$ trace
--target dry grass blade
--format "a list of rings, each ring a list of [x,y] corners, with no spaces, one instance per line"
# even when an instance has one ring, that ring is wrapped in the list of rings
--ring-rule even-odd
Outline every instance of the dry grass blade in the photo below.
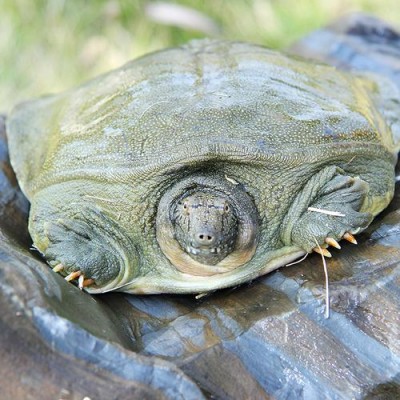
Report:
[[[211,35],[219,35],[220,30],[215,21],[203,13],[190,7],[178,4],[172,4],[168,2],[151,2],[146,4],[145,11],[147,17],[158,23],[175,26],[186,29],[192,29]]]
[[[321,252],[321,255],[323,263],[325,278],[325,318],[328,319],[330,315],[330,308],[329,289],[329,280],[327,267],[325,258],[323,254],[322,255],[322,250],[316,239],[314,237],[315,243],[316,241],[317,246]]]
[[[345,217],[345,214],[339,212],[322,209],[317,208],[313,207],[308,207],[308,211],[318,212],[321,213],[334,216]]]
[[[285,266],[289,266],[297,264],[303,261],[308,257],[309,253],[306,253],[303,257],[295,261],[285,265]]]
[[[196,301],[197,300],[200,299],[209,295],[211,293],[205,292],[204,293],[200,293],[195,296]]]

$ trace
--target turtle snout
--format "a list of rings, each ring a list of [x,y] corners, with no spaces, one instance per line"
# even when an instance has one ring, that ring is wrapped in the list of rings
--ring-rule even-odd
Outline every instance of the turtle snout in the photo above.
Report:
[[[217,236],[215,231],[214,232],[210,230],[204,229],[196,232],[193,236],[194,236],[192,241],[194,246],[203,247],[201,248],[211,247],[215,245]]]
[[[215,265],[224,258],[232,251],[234,244],[234,238],[229,235],[224,235],[224,232],[203,225],[189,233],[188,240],[189,238],[188,244],[185,248],[186,252],[193,258],[198,261],[208,265]]]

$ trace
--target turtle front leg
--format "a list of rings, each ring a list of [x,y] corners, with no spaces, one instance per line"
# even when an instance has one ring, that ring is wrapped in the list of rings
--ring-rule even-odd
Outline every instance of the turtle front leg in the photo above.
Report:
[[[369,190],[369,184],[360,178],[346,175],[344,171],[334,166],[329,166],[312,177],[295,199],[284,220],[282,228],[282,239],[285,245],[296,245],[308,252],[316,251],[330,257],[329,251],[322,249],[328,244],[340,249],[338,242],[343,238],[353,243],[357,243],[353,236],[367,227],[373,219],[373,214],[366,212],[361,212],[362,207]]]
[[[84,207],[80,212],[64,208],[50,211],[48,207],[38,209],[33,202],[30,218],[29,228],[35,247],[41,252],[55,272],[61,273],[67,281],[77,281],[79,287],[101,292],[115,289],[131,279],[137,270],[138,262],[138,253],[126,234],[122,232],[121,228],[99,210],[91,207]]]

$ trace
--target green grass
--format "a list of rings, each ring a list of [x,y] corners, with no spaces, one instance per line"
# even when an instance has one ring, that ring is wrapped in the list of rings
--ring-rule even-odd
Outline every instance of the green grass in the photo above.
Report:
[[[282,48],[311,31],[326,24],[347,12],[361,10],[374,14],[396,25],[400,19],[400,8],[397,0],[205,0],[182,0],[174,2],[200,11],[218,26],[219,33],[207,34],[191,29],[157,23],[146,15],[145,6],[150,2],[142,0],[3,0],[0,15],[0,53],[1,57],[0,78],[0,111],[7,112],[16,103],[28,98],[51,92],[56,92],[77,84],[100,73],[116,67],[133,58],[153,50],[182,43],[192,38],[212,36],[256,42],[275,48]]]

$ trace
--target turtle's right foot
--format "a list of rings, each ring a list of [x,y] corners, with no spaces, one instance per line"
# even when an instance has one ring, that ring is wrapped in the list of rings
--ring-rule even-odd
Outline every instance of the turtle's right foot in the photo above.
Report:
[[[82,289],[91,285],[94,283],[94,279],[89,278],[85,279],[83,272],[79,270],[77,271],[72,272],[63,278],[69,282],[73,281],[77,279],[78,279],[78,286],[82,291]],[[53,271],[57,273],[64,271],[65,267],[62,263],[58,263],[55,267],[52,268]]]
[[[64,269],[64,265],[60,263],[58,264],[54,267],[53,266],[52,270],[57,273],[63,271]]]
[[[78,271],[75,271],[67,275],[64,279],[69,282],[74,280],[80,277],[82,273],[79,269]]]

